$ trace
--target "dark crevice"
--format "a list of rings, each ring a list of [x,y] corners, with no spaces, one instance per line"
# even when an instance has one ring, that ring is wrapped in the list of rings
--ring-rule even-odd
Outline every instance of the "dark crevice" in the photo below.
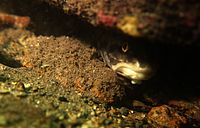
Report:
[[[18,68],[22,67],[22,63],[21,65],[20,61],[16,60],[4,52],[2,51],[0,51],[0,63],[7,66],[14,68]]]
[[[5,82],[10,78],[8,78],[5,76],[1,74],[0,75],[0,82]]]

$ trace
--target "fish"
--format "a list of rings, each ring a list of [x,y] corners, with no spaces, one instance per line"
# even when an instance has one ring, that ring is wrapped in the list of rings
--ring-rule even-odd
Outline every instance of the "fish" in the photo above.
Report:
[[[149,63],[150,58],[148,58],[149,53],[148,55],[149,50],[147,46],[144,45],[144,42],[137,41],[135,42],[126,42],[116,43],[114,42],[106,43],[106,45],[102,46],[101,44],[100,48],[101,47],[99,52],[102,57],[104,62],[115,72],[119,75],[129,80],[131,84],[135,85],[140,84],[144,81],[149,79],[153,76],[154,72],[154,66],[152,66],[151,60]]]

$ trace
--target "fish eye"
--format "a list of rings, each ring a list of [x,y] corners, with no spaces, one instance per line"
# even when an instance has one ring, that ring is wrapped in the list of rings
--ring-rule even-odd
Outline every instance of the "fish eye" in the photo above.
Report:
[[[126,53],[128,51],[129,47],[128,48],[128,43],[123,43],[123,44],[121,48],[124,53]]]

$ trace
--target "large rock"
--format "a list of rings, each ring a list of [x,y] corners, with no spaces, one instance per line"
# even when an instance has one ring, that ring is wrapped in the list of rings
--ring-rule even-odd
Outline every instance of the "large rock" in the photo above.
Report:
[[[73,14],[77,15],[82,18],[94,25],[99,25],[108,26],[119,30],[131,36],[136,37],[143,37],[161,41],[162,42],[173,43],[191,44],[191,43],[195,44],[199,38],[200,30],[200,23],[199,19],[200,13],[200,4],[198,0],[190,0],[190,3],[186,0],[180,0],[182,1],[174,0],[125,0],[121,1],[115,0],[111,1],[107,0],[49,0],[41,0],[64,10],[68,14]]]

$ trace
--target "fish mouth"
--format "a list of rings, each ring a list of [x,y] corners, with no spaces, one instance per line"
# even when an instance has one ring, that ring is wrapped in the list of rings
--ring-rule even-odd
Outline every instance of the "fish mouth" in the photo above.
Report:
[[[140,83],[144,80],[148,80],[150,78],[151,74],[151,72],[152,72],[150,67],[148,66],[140,66],[142,65],[138,62],[140,61],[137,61],[133,63],[123,62],[118,62],[117,64],[113,65],[111,65],[112,70],[113,70],[118,74],[126,78],[130,79],[132,84],[142,84]]]

